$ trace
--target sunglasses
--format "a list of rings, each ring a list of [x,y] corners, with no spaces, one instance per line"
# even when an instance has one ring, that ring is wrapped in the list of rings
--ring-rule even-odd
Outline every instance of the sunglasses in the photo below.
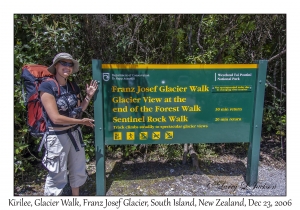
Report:
[[[61,65],[67,67],[65,66],[72,67],[74,66],[74,63],[70,63],[63,61],[59,61],[59,62]]]

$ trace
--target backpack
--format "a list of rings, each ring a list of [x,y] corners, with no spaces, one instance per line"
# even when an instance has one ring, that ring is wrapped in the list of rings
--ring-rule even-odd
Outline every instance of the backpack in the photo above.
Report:
[[[57,93],[56,98],[60,95],[60,87],[55,79],[53,74],[48,71],[46,66],[33,64],[29,64],[22,67],[22,72],[21,77],[23,82],[22,89],[23,100],[24,100],[27,111],[27,126],[28,124],[30,134],[34,137],[42,137],[46,131],[46,122],[44,118],[43,113],[42,104],[40,99],[38,90],[40,85],[43,81],[47,81],[51,80],[55,83],[57,91],[54,91]],[[70,83],[73,89],[74,91],[74,87],[72,83]]]

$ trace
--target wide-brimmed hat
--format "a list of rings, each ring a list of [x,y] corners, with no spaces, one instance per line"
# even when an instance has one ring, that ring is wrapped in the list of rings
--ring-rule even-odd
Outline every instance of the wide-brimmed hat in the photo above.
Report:
[[[73,69],[73,73],[75,73],[79,71],[79,62],[77,60],[73,59],[73,58],[70,54],[66,53],[60,53],[56,55],[53,60],[53,64],[49,67],[48,66],[48,71],[53,74],[55,74],[56,71],[55,66],[56,63],[61,60],[68,59],[66,60],[71,60],[74,64]]]

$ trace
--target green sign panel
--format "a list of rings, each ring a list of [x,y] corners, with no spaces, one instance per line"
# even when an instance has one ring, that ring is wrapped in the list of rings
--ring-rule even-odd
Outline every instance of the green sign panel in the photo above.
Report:
[[[261,124],[264,94],[264,85],[266,73],[267,61],[260,61],[256,64],[192,64],[184,65],[150,64],[103,64],[98,60],[93,60],[93,77],[101,83],[101,89],[97,94],[94,105],[96,133],[96,144],[101,152],[100,160],[104,153],[104,145],[147,144],[201,143],[215,143],[250,142],[249,157],[253,159],[252,151],[259,151],[259,145],[253,144],[256,134],[260,139]],[[260,130],[255,134],[255,129]],[[253,161],[248,161],[251,166]]]
[[[189,143],[206,142],[249,142],[253,118],[253,110],[255,95],[256,72],[257,64],[243,65],[127,65],[114,65],[102,64],[102,80],[104,107],[104,136],[106,145],[137,144]]]

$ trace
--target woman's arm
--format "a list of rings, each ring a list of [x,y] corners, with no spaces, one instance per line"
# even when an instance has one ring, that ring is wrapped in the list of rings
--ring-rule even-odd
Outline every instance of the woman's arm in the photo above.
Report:
[[[93,125],[94,120],[92,119],[87,118],[79,119],[67,117],[59,114],[54,96],[46,92],[40,92],[40,97],[43,105],[49,117],[53,123],[58,124],[66,125],[71,124],[80,124],[92,127],[94,127],[94,123]]]
[[[85,97],[81,103],[79,101],[79,107],[80,105],[82,107],[82,111],[85,111],[89,104],[90,100],[88,100],[88,97]]]
[[[86,84],[86,91],[87,95],[86,96],[83,100],[80,105],[81,106],[83,111],[86,110],[87,106],[88,106],[91,99],[95,93],[98,87],[98,84],[96,80],[92,80],[90,83],[90,85]]]

